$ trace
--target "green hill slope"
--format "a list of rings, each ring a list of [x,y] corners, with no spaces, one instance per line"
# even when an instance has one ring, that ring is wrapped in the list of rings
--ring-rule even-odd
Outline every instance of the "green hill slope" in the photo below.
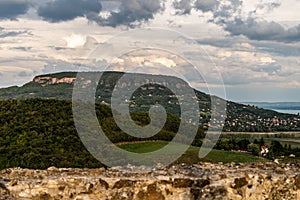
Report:
[[[12,100],[0,101],[0,169],[12,167],[41,168],[46,168],[51,166],[64,167],[99,167],[103,165],[91,156],[82,143],[75,128],[72,113],[72,102],[64,100],[53,100],[29,99],[27,100]],[[111,109],[105,105],[96,104],[96,110],[99,122],[103,130],[109,139],[114,143],[140,141],[141,139],[130,136],[119,129],[113,119]],[[171,141],[175,135],[178,129],[180,121],[177,116],[168,115],[166,123],[163,129],[156,135],[147,140],[156,140]],[[133,113],[132,117],[138,125],[146,125],[151,121],[146,113]],[[200,145],[199,141],[203,136],[203,130],[199,129],[197,138],[194,143]]]

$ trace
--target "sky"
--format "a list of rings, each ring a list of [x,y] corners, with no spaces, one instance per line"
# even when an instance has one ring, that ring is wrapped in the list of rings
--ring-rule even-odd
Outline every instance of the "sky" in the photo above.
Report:
[[[141,66],[144,72],[173,75],[173,71],[189,80],[192,86],[204,91],[238,102],[262,101],[267,102],[300,102],[300,0],[218,0],[88,0],[0,0],[0,87],[6,87],[16,85],[20,86],[31,80],[35,76],[40,74],[67,71],[86,71],[105,70],[107,66],[113,65],[115,70],[128,70],[125,66]],[[195,68],[202,77],[203,81],[196,79],[191,66]],[[150,47],[160,50],[141,50]],[[204,81],[208,87],[202,86]]]

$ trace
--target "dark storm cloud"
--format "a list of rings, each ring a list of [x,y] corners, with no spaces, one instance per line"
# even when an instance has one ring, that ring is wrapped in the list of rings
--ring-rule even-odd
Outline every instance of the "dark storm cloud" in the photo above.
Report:
[[[173,5],[176,10],[176,14],[183,15],[190,14],[193,7],[192,8],[192,4],[190,0],[175,0],[173,3]]]
[[[44,19],[51,22],[56,22],[72,20],[78,17],[82,17],[93,14],[97,15],[101,11],[102,7],[100,0],[56,0],[47,3],[43,5],[38,8],[38,14]]]
[[[17,18],[20,15],[25,14],[28,10],[30,6],[29,2],[25,0],[1,0],[0,3],[0,19],[9,19],[13,20]]]
[[[120,5],[118,11],[112,11],[110,12],[110,16],[107,18],[101,18],[97,16],[90,16],[90,19],[96,21],[98,24],[106,26],[110,26],[115,27],[120,25],[133,26],[140,23],[150,21],[148,20],[153,19],[155,14],[160,12],[164,10],[164,3],[163,5],[164,0],[122,0]]]

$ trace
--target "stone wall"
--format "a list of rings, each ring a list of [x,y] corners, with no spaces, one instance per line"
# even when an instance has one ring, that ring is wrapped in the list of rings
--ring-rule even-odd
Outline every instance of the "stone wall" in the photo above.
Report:
[[[268,162],[266,163],[240,164],[222,164],[200,163],[196,165],[189,166],[184,164],[171,166],[167,168],[160,166],[153,168],[127,166],[108,169],[59,169],[52,167],[46,170],[31,170],[18,168],[2,170],[0,173],[0,199],[40,200],[68,199],[85,200],[91,200],[106,199],[113,200],[122,199],[147,200],[206,199],[234,199],[258,200],[269,199],[275,200],[290,199],[295,200],[300,199],[300,185],[299,164],[277,164]]]

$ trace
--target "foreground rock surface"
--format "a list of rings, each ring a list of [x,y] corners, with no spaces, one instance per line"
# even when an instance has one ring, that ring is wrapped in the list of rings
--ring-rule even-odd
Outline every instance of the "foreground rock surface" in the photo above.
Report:
[[[46,170],[32,170],[16,168],[12,169],[8,169],[0,171],[0,200],[6,200],[18,199],[23,200],[56,200],[64,199],[87,200],[116,200],[120,199],[147,200],[205,199],[212,199],[216,200],[227,199],[242,199],[251,200],[270,199],[275,200],[290,199],[295,200],[300,199],[300,177],[299,173],[300,165],[296,164],[277,164],[269,163],[237,164],[233,163],[229,164],[222,164],[200,163],[196,165],[177,165],[166,167],[158,166],[154,168],[148,169],[144,167],[135,167],[131,166],[108,169],[59,169],[52,167]]]

